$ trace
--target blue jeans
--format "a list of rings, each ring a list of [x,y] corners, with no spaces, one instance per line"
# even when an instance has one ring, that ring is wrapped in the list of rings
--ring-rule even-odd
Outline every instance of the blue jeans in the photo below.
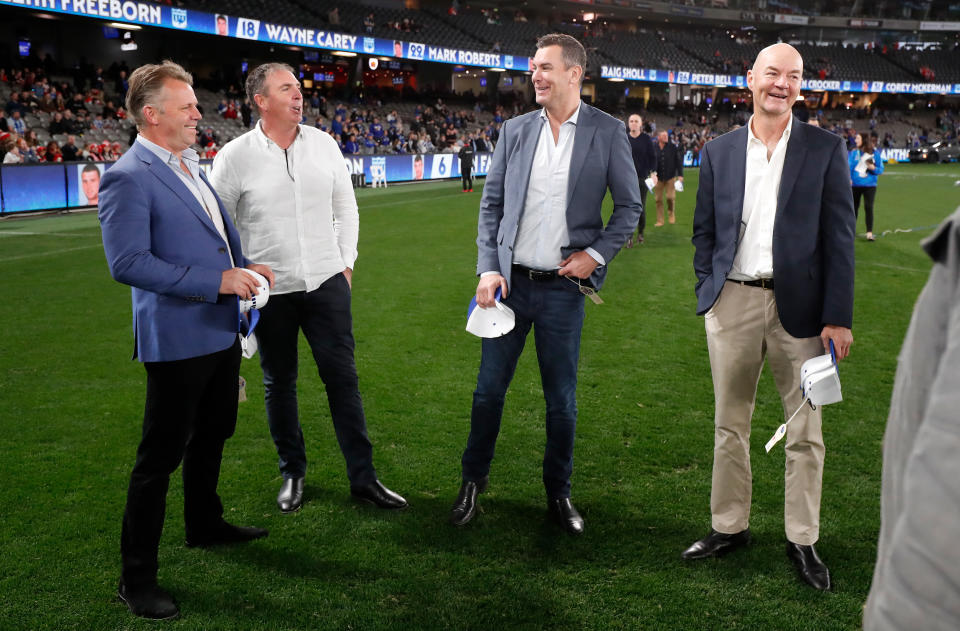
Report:
[[[366,485],[377,479],[372,462],[372,446],[368,438],[355,361],[349,286],[343,274],[337,274],[313,291],[272,295],[262,313],[256,332],[264,381],[267,419],[278,454],[280,471],[284,478],[305,477],[307,463],[304,439],[298,416],[297,390],[298,356],[298,334],[302,329],[312,352],[321,379],[325,386],[336,436],[346,462],[348,477],[352,485]]]
[[[573,466],[573,449],[577,414],[576,399],[577,370],[582,326],[584,318],[584,297],[570,280],[559,278],[545,282],[536,282],[518,274],[513,279],[508,298],[503,302],[515,312],[515,328],[503,337],[482,339],[482,357],[472,406],[470,435],[462,459],[462,476],[465,481],[478,481],[488,475],[500,428],[505,396],[532,325],[546,406],[546,444],[543,462],[543,480],[548,498],[570,497],[570,478]]]

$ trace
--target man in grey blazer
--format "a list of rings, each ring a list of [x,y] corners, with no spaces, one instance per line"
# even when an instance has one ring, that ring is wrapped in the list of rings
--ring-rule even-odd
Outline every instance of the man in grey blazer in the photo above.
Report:
[[[706,144],[702,152],[693,234],[698,314],[704,315],[715,395],[715,442],[711,500],[712,530],[682,553],[685,560],[719,556],[750,542],[751,481],[749,453],[750,426],[760,372],[767,358],[787,416],[801,405],[800,369],[804,361],[825,352],[833,340],[838,360],[846,356],[852,343],[855,217],[843,139],[793,118],[791,109],[799,93],[804,65],[798,51],[786,44],[776,44],[761,51],[747,76],[755,111],[748,125]],[[785,518],[787,553],[803,580],[819,590],[830,589],[830,574],[813,547],[819,536],[819,516],[824,452],[820,412],[805,404],[789,425],[786,433]]]
[[[601,288],[608,265],[635,228],[643,208],[626,132],[622,122],[580,101],[580,89],[587,57],[582,45],[569,35],[553,34],[540,37],[532,67],[536,101],[544,108],[504,122],[487,177],[479,213],[477,305],[488,308],[494,305],[497,289],[516,316],[515,328],[505,336],[482,340],[482,357],[472,409],[470,434],[462,459],[462,485],[450,516],[451,524],[463,526],[475,516],[477,496],[486,489],[506,393],[528,333],[533,326],[546,406],[546,446],[542,471],[550,514],[571,534],[583,533],[583,520],[569,499],[577,409],[575,395],[581,330],[584,316],[584,296]],[[606,227],[601,216],[601,204],[609,187],[615,207]]]

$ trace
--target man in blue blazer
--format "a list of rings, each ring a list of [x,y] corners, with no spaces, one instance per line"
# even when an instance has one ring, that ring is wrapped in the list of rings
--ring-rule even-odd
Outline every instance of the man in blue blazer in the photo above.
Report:
[[[515,313],[515,328],[503,337],[483,339],[481,364],[472,409],[470,434],[462,459],[462,485],[450,516],[451,523],[460,527],[474,518],[477,495],[485,490],[501,421],[504,399],[528,333],[533,326],[546,406],[547,440],[543,464],[543,477],[550,513],[571,535],[583,533],[583,520],[569,499],[577,409],[575,395],[581,330],[584,316],[584,296],[601,288],[610,262],[636,227],[642,208],[636,173],[623,123],[580,101],[579,94],[587,56],[580,42],[567,35],[553,34],[540,37],[532,68],[537,103],[544,108],[504,122],[487,177],[479,212],[477,305],[486,308],[494,306],[497,289]],[[601,216],[601,204],[609,188],[615,207],[606,227]]]
[[[800,369],[804,361],[827,351],[832,340],[839,360],[847,356],[852,340],[855,218],[843,139],[793,118],[791,109],[799,93],[804,65],[798,51],[786,44],[776,44],[761,51],[746,78],[753,95],[754,113],[748,125],[706,144],[702,152],[693,234],[698,314],[704,315],[715,394],[715,442],[711,502],[712,532],[683,552],[685,560],[718,556],[748,543],[751,494],[749,436],[758,380],[766,356],[788,416],[801,405]],[[819,536],[819,516],[824,452],[820,411],[803,404],[786,433],[785,522],[787,553],[803,580],[819,590],[830,589],[830,573],[813,548]]]
[[[273,282],[272,270],[245,259],[237,232],[199,167],[199,157],[190,147],[196,140],[199,113],[190,74],[175,63],[139,67],[130,77],[126,106],[138,125],[139,135],[133,146],[102,178],[99,212],[105,253],[113,278],[132,287],[135,357],[144,363],[148,378],[142,437],[130,481],[121,535],[122,575],[117,594],[135,615],[166,620],[180,613],[172,597],[157,585],[157,552],[163,524],[169,476],[183,462],[186,538],[188,547],[247,541],[267,535],[266,529],[233,526],[225,521],[217,486],[224,443],[233,433],[236,421],[240,356],[238,334],[241,322],[238,298],[251,298],[257,283],[239,267],[255,270]]]

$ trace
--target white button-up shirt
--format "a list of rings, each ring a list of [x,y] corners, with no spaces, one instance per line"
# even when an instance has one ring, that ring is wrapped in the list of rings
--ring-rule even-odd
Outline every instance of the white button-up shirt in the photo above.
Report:
[[[210,179],[240,233],[244,250],[248,257],[270,267],[276,275],[274,294],[313,290],[348,267],[353,268],[357,255],[359,216],[350,176],[339,148],[329,135],[315,128],[301,125],[294,141],[285,151],[264,134],[259,122],[254,129],[226,144],[215,158]]]
[[[136,141],[163,161],[177,176],[207,213],[226,245],[231,261],[234,261],[227,236],[224,223],[216,197],[200,176],[199,155],[191,148],[184,149],[179,159],[175,154],[138,134]],[[189,176],[181,166],[181,161],[189,171]]]
[[[749,120],[746,159],[745,187],[742,217],[740,228],[741,234],[739,246],[728,277],[734,280],[751,280],[773,278],[773,231],[780,185],[786,149],[792,128],[792,115],[772,154],[767,159],[767,145],[754,134],[752,127],[753,117]]]
[[[563,258],[560,249],[569,245],[569,237],[566,217],[569,171],[574,145],[574,140],[580,109],[580,105],[560,127],[558,138],[555,143],[546,109],[540,111],[541,129],[533,159],[524,208],[522,213],[514,246],[514,263],[533,269],[544,270],[555,270]],[[601,256],[591,248],[586,248],[587,252],[601,264],[605,263]]]

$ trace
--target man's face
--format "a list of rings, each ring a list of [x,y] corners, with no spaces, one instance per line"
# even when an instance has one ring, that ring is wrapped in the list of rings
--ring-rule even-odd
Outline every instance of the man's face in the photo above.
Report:
[[[661,131],[658,135],[658,140],[661,145],[665,145],[668,142],[669,138],[668,133],[665,131]]]
[[[759,54],[752,69],[747,71],[747,84],[753,95],[754,113],[777,118],[788,116],[800,92],[803,70],[802,58],[794,48],[786,44],[776,44],[765,49]]]
[[[100,180],[100,174],[98,170],[91,170],[89,171],[84,171],[81,176],[81,182],[83,191],[87,199],[88,203],[97,203]]]
[[[424,171],[424,164],[421,158],[420,160],[415,159],[413,163],[414,179],[417,180],[422,180]]]
[[[161,145],[173,152],[178,153],[194,144],[197,139],[197,124],[202,117],[197,107],[197,100],[192,87],[185,82],[174,79],[167,79],[164,83],[157,100],[156,106],[147,105],[144,109],[151,110],[148,120],[152,131]]]
[[[218,35],[227,35],[228,31],[226,18],[222,16],[218,16],[216,20],[216,31]]]
[[[531,68],[536,101],[540,105],[549,110],[558,107],[563,108],[567,103],[572,103],[579,94],[580,89],[579,80],[582,70],[579,66],[566,67],[562,57],[562,47],[555,45],[538,49],[533,60]]]
[[[302,107],[303,101],[299,82],[293,74],[286,70],[275,70],[267,75],[264,84],[262,93],[255,96],[262,118],[270,125],[281,126],[296,125],[300,123],[302,116]]]
[[[633,134],[637,134],[641,132],[642,126],[642,121],[640,116],[636,115],[631,115],[628,119],[628,127],[629,131]]]

